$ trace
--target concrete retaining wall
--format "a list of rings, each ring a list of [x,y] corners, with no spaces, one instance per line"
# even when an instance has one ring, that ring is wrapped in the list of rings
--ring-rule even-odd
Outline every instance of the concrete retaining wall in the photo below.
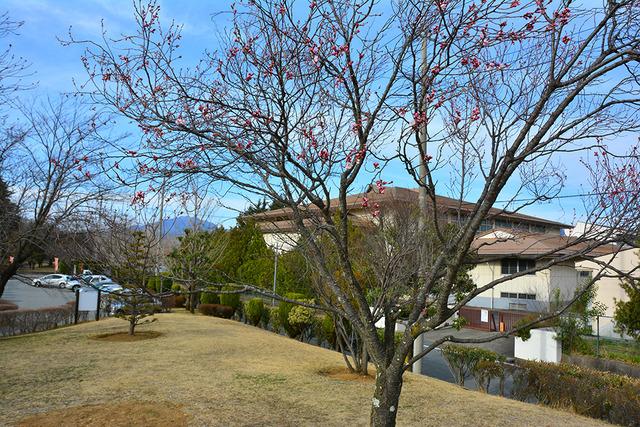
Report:
[[[565,362],[588,368],[620,374],[638,378],[640,378],[640,366],[630,364],[616,360],[597,358],[585,355],[563,355],[562,360]]]

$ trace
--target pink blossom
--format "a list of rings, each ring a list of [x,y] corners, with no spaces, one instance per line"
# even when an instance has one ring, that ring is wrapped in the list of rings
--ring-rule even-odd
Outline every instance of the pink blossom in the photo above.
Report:
[[[480,110],[477,106],[473,108],[470,118],[471,121],[474,121],[479,120],[480,116]]]

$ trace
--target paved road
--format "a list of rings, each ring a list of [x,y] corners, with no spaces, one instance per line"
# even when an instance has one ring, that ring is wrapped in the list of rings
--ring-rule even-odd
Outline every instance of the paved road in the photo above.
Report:
[[[20,281],[11,279],[7,284],[2,298],[10,301],[18,305],[22,309],[29,309],[60,306],[75,299],[74,293],[69,290],[42,288],[38,288],[27,285]]]

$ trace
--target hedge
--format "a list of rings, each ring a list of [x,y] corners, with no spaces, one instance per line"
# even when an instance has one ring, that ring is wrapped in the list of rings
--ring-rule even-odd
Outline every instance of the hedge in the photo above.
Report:
[[[203,304],[220,304],[220,298],[217,293],[209,292],[201,292],[200,295],[200,303]],[[208,287],[207,290],[210,291],[217,291],[217,288],[213,287]]]
[[[568,408],[579,414],[622,425],[635,426],[640,426],[640,380],[634,378],[586,368],[564,363],[558,364],[540,362],[522,361],[518,364],[522,368],[515,374],[514,383],[514,397],[521,400],[527,400],[534,399],[543,404],[554,407]]]
[[[244,313],[247,320],[250,324],[254,326],[258,326],[265,316],[265,311],[266,311],[263,300],[260,298],[253,298],[244,304]]]
[[[225,293],[219,295],[220,301],[220,305],[224,305],[233,308],[234,312],[240,308],[241,303],[240,298],[240,294],[236,293],[224,294]],[[240,288],[233,286],[225,286],[221,289],[224,291],[236,291]]]
[[[24,309],[0,311],[0,334],[7,336],[30,333],[52,329],[59,326],[73,322],[74,310],[74,301],[59,307],[50,307],[35,309]]]
[[[232,317],[234,313],[234,311],[232,307],[227,306],[219,304],[199,304],[198,309],[201,313],[205,315],[219,317],[228,319]]]

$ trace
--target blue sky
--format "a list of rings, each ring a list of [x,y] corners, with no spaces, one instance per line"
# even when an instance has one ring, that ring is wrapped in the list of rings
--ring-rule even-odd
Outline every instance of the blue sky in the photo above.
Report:
[[[111,35],[133,30],[133,4],[129,1],[88,0],[50,1],[22,0],[5,0],[0,5],[0,10],[9,11],[12,19],[24,21],[24,25],[20,30],[20,35],[11,38],[15,53],[29,61],[34,74],[28,78],[39,84],[28,96],[44,96],[73,91],[72,78],[83,79],[85,75],[80,60],[82,49],[78,46],[63,47],[57,38],[67,38],[70,26],[75,37],[93,39],[101,37],[101,18]],[[229,10],[230,1],[183,1],[179,2],[161,1],[161,18],[165,23],[172,19],[184,25],[183,34],[182,53],[186,62],[195,63],[205,49],[215,50],[217,41],[216,33],[226,27],[228,15],[215,13]],[[569,198],[527,208],[522,212],[568,223],[574,222],[582,216],[580,199]],[[561,157],[566,171],[567,181],[563,194],[576,194],[588,189],[584,168],[579,162],[579,155]],[[393,179],[395,185],[413,187],[409,180],[394,179],[394,169],[400,171],[396,165],[385,174],[385,179]],[[221,221],[226,218],[234,218],[237,213],[221,207],[216,213],[215,221]],[[245,201],[231,197],[226,201],[238,209]],[[509,197],[507,190],[501,198]]]

